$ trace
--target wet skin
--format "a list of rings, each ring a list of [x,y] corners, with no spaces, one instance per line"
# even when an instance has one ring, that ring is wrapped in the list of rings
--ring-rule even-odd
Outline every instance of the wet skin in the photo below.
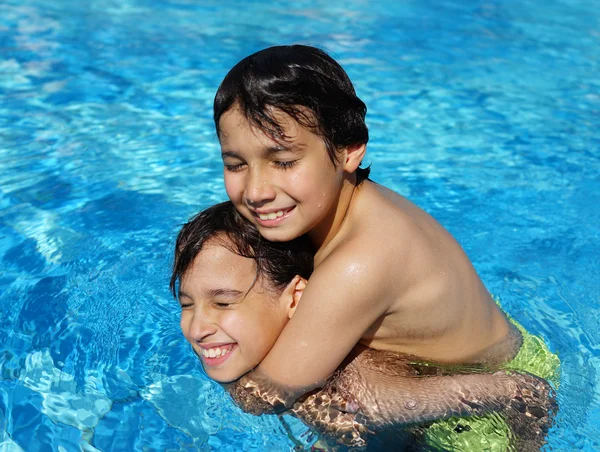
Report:
[[[432,377],[420,378],[416,367],[410,365],[410,357],[391,352],[377,351],[357,346],[323,388],[307,394],[290,408],[291,412],[334,442],[363,447],[372,432],[391,426],[412,424],[455,415],[465,415],[505,409],[517,398],[536,390],[535,396],[525,397],[525,406],[543,406],[540,426],[549,420],[544,403],[548,403],[549,388],[533,377],[509,377],[504,374],[443,376],[441,370]],[[298,305],[305,282],[297,276],[282,290],[276,290],[260,276],[257,280],[254,260],[239,256],[228,249],[226,237],[217,237],[207,242],[183,277],[180,284],[181,328],[210,378],[223,383],[235,381],[250,371],[264,358]],[[231,383],[227,388],[237,402],[247,410],[259,414],[272,409],[271,405],[250,396],[255,388]],[[281,402],[273,400],[272,404],[282,406]]]
[[[256,268],[253,260],[239,256],[222,245],[228,239],[222,238],[209,239],[181,279],[179,298],[181,309],[180,327],[184,335],[201,361],[205,371],[210,378],[222,383],[234,381],[257,366],[270,349],[294,310],[293,294],[286,291],[279,293],[256,277]]]
[[[306,233],[316,246],[315,268],[303,296],[303,302],[270,351],[249,378],[267,382],[273,396],[284,397],[287,406],[304,393],[322,385],[358,342],[372,349],[400,352],[438,363],[485,363],[493,365],[509,360],[518,350],[508,322],[488,293],[462,249],[446,230],[429,215],[400,195],[368,180],[356,187],[355,171],[363,157],[366,146],[358,145],[339,150],[337,163],[330,160],[324,143],[319,137],[284,114],[274,113],[286,136],[276,140],[266,135],[248,122],[239,108],[234,107],[222,115],[219,126],[226,190],[234,205],[268,240],[285,241]]]
[[[291,406],[289,411],[317,431],[333,451],[340,444],[359,450],[377,443],[377,450],[389,450],[390,445],[378,443],[382,433],[388,433],[394,447],[398,447],[397,441],[403,439],[416,444],[430,421],[457,416],[478,416],[500,412],[513,430],[512,442],[518,450],[539,450],[545,443],[545,436],[553,421],[556,403],[552,389],[545,380],[526,374],[507,375],[504,371],[491,374],[455,374],[438,367],[415,365],[410,357],[393,352],[379,351],[357,346],[323,388],[310,392]],[[283,406],[281,399],[267,402],[255,397],[256,386],[245,386],[235,383],[226,386],[235,401],[248,412],[258,415]]]

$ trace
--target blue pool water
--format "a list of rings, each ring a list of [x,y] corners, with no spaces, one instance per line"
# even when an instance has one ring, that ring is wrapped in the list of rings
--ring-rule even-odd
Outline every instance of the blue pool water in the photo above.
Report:
[[[207,380],[178,330],[178,307],[167,291],[172,242],[180,224],[199,209],[225,199],[218,148],[211,119],[212,96],[224,74],[242,57],[266,46],[285,43],[308,43],[325,48],[345,66],[367,106],[371,138],[368,158],[374,179],[404,194],[430,212],[460,240],[489,289],[500,298],[507,311],[533,333],[541,335],[561,357],[563,368],[556,425],[549,434],[547,450],[596,450],[600,448],[600,175],[600,16],[595,0],[538,0],[302,1],[164,0],[2,0],[0,12],[0,451],[77,450],[255,450],[282,451],[309,446],[314,440],[294,419],[286,426],[274,417],[254,418],[240,412],[218,386]]]

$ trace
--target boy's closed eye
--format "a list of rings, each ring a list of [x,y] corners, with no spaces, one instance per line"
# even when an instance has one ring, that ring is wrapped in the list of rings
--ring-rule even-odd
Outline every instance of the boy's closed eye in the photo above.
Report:
[[[226,171],[231,172],[237,172],[242,170],[245,165],[241,163],[237,164],[224,164]]]
[[[298,161],[299,160],[292,160],[290,161],[274,161],[273,164],[277,167],[284,170],[289,169],[296,165]]]

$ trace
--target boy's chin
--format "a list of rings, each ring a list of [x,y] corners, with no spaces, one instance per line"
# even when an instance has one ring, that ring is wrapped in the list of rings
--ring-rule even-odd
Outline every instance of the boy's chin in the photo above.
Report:
[[[293,240],[297,238],[303,234],[295,234],[292,230],[281,228],[267,228],[257,225],[260,235],[264,238],[272,242],[287,242]]]

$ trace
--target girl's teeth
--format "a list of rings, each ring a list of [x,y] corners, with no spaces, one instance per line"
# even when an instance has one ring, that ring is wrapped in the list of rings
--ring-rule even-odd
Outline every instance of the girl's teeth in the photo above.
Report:
[[[201,352],[204,357],[213,358],[222,356],[226,354],[230,351],[231,351],[232,346],[229,346],[222,349],[218,347],[212,348],[207,350],[202,348]]]

